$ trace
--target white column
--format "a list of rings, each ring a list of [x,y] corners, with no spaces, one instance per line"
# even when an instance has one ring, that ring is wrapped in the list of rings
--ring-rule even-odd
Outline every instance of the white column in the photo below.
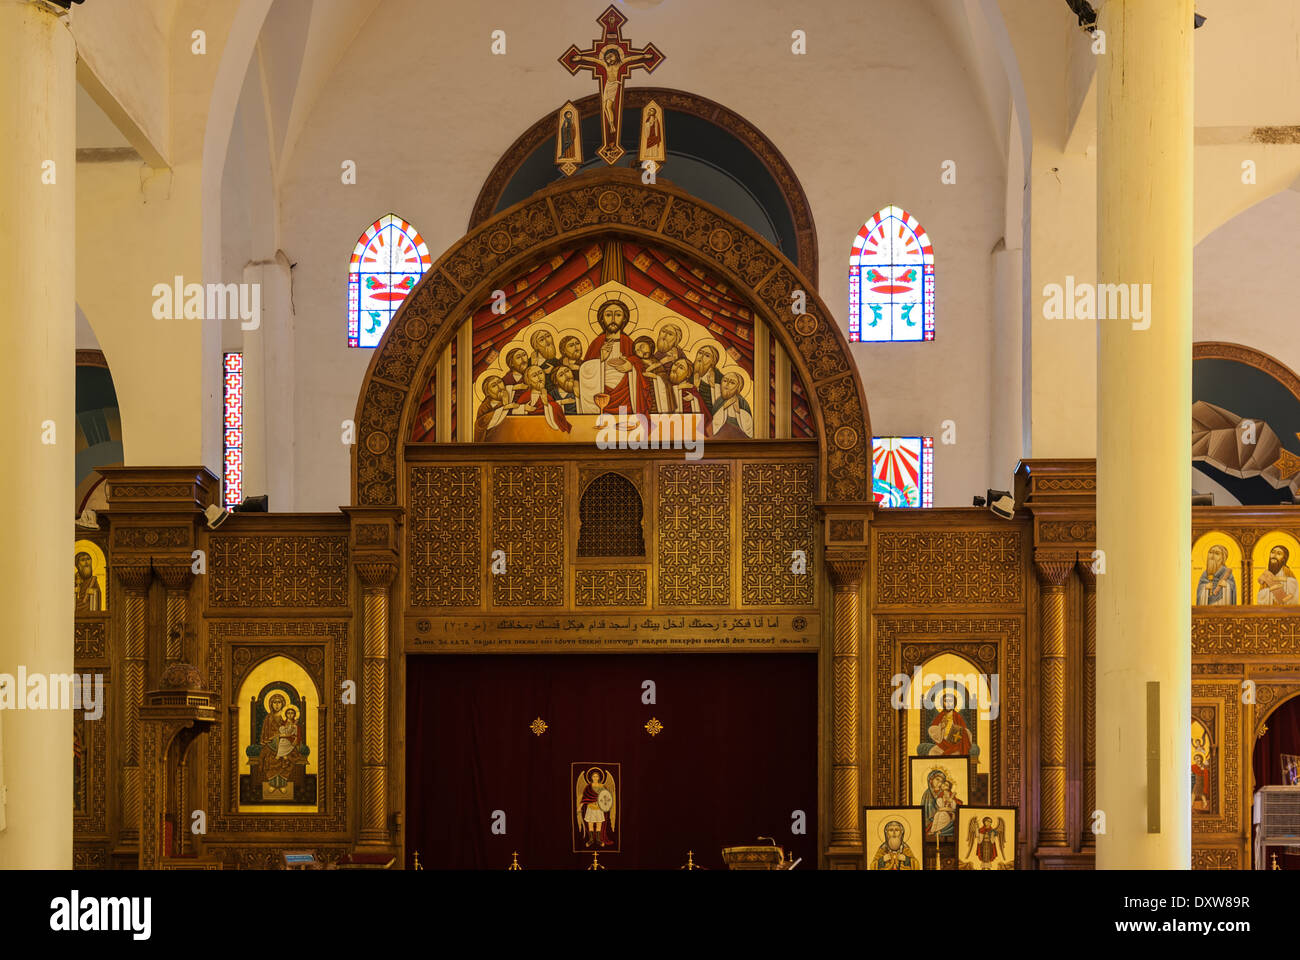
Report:
[[[1098,868],[1190,868],[1190,798],[1190,441],[1193,207],[1193,0],[1107,0],[1099,18],[1107,49],[1099,56],[1098,251],[1101,283],[1138,284],[1148,311],[1149,329],[1136,329],[1128,319],[1099,321],[1097,547],[1105,552],[1105,573],[1097,575],[1097,805],[1106,816],[1106,832],[1096,838]]]
[[[64,20],[48,7],[24,0],[0,0],[0,129],[7,133],[0,155],[0,351],[0,449],[7,454],[0,481],[0,674],[70,674],[73,668],[73,614],[72,567],[75,424],[75,305],[73,252],[75,241],[75,46]],[[70,710],[0,710],[4,746],[0,764],[5,829],[0,832],[0,868],[69,868],[72,864],[72,724]]]
[[[243,271],[243,283],[258,287],[261,312],[257,328],[243,330],[244,378],[244,496],[269,495],[270,510],[283,513],[294,509],[295,459],[294,322],[290,264],[284,252],[278,250],[274,258],[247,263]]]

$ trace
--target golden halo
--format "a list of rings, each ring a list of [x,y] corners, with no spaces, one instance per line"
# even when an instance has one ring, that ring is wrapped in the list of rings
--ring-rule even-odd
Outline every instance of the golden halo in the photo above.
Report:
[[[945,767],[937,765],[929,769],[926,775],[925,781],[928,788],[933,777],[937,774],[941,775],[945,781],[953,781],[953,779]]]
[[[293,701],[287,692],[279,688],[273,688],[263,697],[262,704],[268,715],[273,713],[269,706],[269,701],[272,696],[279,695],[284,699],[286,707],[293,705]]]
[[[951,694],[957,702],[956,709],[960,711],[969,709],[967,692],[964,687],[949,686],[946,681],[940,680],[931,686],[930,690],[924,694],[922,699],[923,703],[929,699],[932,708],[936,710],[943,709],[942,701],[945,695]]]
[[[637,326],[637,305],[635,299],[626,293],[615,291],[610,291],[594,298],[589,309],[589,324],[600,333],[605,333],[599,322],[598,310],[611,300],[621,303],[628,312],[629,320],[621,332],[626,334]]]
[[[600,774],[602,784],[607,786],[608,778],[607,773],[602,768],[595,766],[586,771],[586,781],[589,785],[591,782],[591,774],[594,772]]]
[[[900,818],[891,816],[892,817],[882,817],[878,823],[877,830],[878,838],[882,844],[886,843],[885,828],[889,823],[898,822],[902,828],[903,834],[901,841],[905,845],[909,834],[908,825],[905,820]]]

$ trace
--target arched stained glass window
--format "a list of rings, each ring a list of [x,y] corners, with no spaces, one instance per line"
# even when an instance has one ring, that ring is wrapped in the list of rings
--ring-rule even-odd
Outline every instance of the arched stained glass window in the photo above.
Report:
[[[934,255],[930,239],[915,217],[899,207],[887,206],[867,221],[854,239],[851,250],[849,304],[849,341],[913,341],[934,339]]]
[[[349,279],[349,319],[348,334],[350,347],[376,347],[393,315],[431,264],[429,250],[419,232],[410,224],[392,213],[374,222],[359,239],[351,257]]]

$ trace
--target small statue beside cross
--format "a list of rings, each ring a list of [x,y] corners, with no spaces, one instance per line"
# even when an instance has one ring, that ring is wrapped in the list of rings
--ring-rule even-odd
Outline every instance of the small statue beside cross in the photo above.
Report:
[[[572,74],[585,69],[598,81],[600,92],[600,114],[602,145],[596,152],[608,165],[616,163],[625,152],[620,143],[622,122],[623,86],[633,69],[642,69],[651,74],[666,57],[651,42],[638,50],[621,36],[621,27],[628,19],[611,4],[597,20],[602,27],[602,35],[594,40],[590,48],[581,51],[573,44],[558,60]],[[577,111],[571,102],[562,107],[558,116],[556,162],[567,176],[582,163]],[[641,143],[642,159],[658,165],[662,163],[663,129],[662,110],[651,113],[649,103],[643,113]]]

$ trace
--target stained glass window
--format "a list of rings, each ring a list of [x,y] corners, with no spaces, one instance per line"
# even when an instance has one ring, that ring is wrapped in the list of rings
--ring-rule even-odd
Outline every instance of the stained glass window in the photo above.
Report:
[[[349,277],[349,314],[348,341],[350,347],[376,347],[393,315],[432,263],[429,251],[419,232],[410,224],[390,213],[374,222],[359,239],[351,257]]]
[[[886,507],[931,507],[933,503],[933,437],[874,437],[872,446],[873,476],[873,494],[875,501]]]
[[[851,249],[849,296],[849,341],[914,341],[934,339],[934,255],[930,239],[915,217],[899,207],[890,206],[873,215],[858,232]]]
[[[223,502],[227,508],[240,504],[243,496],[242,489],[242,353],[224,353],[223,419],[224,423],[223,438],[224,490]]]

